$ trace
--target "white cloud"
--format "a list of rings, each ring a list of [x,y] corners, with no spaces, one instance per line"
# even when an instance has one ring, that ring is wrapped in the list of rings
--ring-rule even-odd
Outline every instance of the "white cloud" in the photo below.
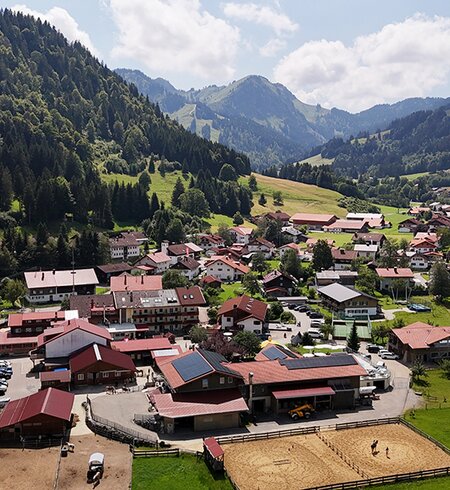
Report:
[[[88,33],[80,29],[78,24],[75,19],[71,16],[67,10],[59,7],[53,7],[45,13],[40,12],[33,10],[22,4],[18,4],[11,7],[11,10],[18,11],[41,19],[47,21],[58,30],[71,42],[78,41],[90,51],[94,56],[99,56],[98,52],[95,48]]]
[[[223,12],[227,17],[263,25],[272,29],[278,34],[295,32],[299,26],[286,15],[268,6],[260,6],[254,3],[236,3],[232,2],[223,4]]]
[[[277,38],[273,38],[268,41],[265,45],[259,48],[259,52],[261,56],[266,57],[271,57],[275,56],[278,52],[286,46],[286,42],[282,40]]]
[[[112,49],[113,57],[122,57],[139,61],[155,73],[163,76],[172,73],[187,73],[208,82],[222,82],[231,80],[235,72],[234,63],[240,40],[240,34],[238,28],[232,26],[222,19],[215,17],[200,6],[200,0],[110,0],[110,7],[119,32],[118,44]]]
[[[335,106],[353,111],[358,111],[378,103],[392,102],[409,97],[426,95],[435,88],[447,82],[450,74],[450,18],[436,16],[432,17],[417,14],[400,23],[386,25],[378,32],[356,38],[351,46],[346,46],[340,41],[330,41],[324,40],[307,42],[283,58],[274,69],[274,78],[285,85],[303,101],[314,104],[319,103],[327,107]]]

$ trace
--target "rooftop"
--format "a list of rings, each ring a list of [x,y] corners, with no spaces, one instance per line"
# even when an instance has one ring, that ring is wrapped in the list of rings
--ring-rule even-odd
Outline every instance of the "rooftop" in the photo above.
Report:
[[[377,268],[375,269],[379,277],[384,278],[414,278],[414,274],[410,268],[399,268],[395,267],[393,268]]]
[[[336,219],[336,216],[332,214],[324,214],[302,213],[296,213],[291,217],[291,221],[302,221],[314,223],[315,222],[319,223],[333,221],[331,220]]]
[[[162,275],[142,275],[134,276],[125,274],[120,276],[111,277],[110,283],[112,292],[125,291],[156,291],[162,288]]]
[[[157,338],[140,339],[128,340],[116,341],[111,343],[111,348],[120,352],[151,351],[155,351],[169,349],[167,350],[172,350],[172,345],[167,338],[163,337],[159,337]]]
[[[114,368],[118,368],[124,370],[135,371],[136,369],[134,363],[129,355],[121,353],[120,351],[111,349],[101,345],[96,344],[92,344],[82,351],[74,355],[70,359],[70,368],[73,373],[75,373],[85,369],[99,362],[106,364]]]
[[[97,285],[98,281],[97,277],[93,268],[88,269],[64,270],[59,271],[55,270],[45,271],[25,272],[24,275],[26,283],[28,289],[51,288],[72,286]]]
[[[342,303],[358,297],[363,296],[367,297],[369,296],[363,293],[347,287],[338,283],[334,283],[318,288],[318,293],[323,295],[339,303]]]
[[[247,296],[243,295],[236,298],[232,298],[224,302],[218,311],[217,315],[225,315],[233,310],[238,309],[242,312],[246,313],[248,316],[252,316],[264,322],[268,306],[267,304],[263,302]]]
[[[392,329],[391,331],[403,344],[407,344],[413,349],[427,349],[433,344],[442,340],[450,338],[450,327],[437,327],[421,322],[416,322],[400,329]]]

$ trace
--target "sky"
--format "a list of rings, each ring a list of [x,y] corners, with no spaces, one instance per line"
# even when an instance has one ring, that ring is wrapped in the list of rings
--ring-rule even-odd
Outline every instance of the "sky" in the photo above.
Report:
[[[303,102],[357,112],[381,103],[391,103],[410,97],[450,97],[450,1],[444,0],[198,0],[34,0],[13,1],[0,0],[0,7],[12,8],[46,19],[71,41],[78,40],[111,68],[121,67],[139,69],[152,78],[163,77],[180,89],[201,88],[208,85],[222,85],[252,74],[264,76],[273,82],[282,83]]]

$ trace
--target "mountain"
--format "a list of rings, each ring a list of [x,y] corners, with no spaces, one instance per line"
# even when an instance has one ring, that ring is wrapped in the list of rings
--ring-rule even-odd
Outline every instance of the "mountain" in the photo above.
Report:
[[[301,102],[282,84],[272,83],[264,77],[251,75],[225,86],[211,86],[198,90],[192,89],[188,91],[178,90],[162,78],[151,79],[138,70],[118,69],[116,71],[126,80],[135,84],[138,90],[160,106],[163,111],[169,114],[189,130],[210,139],[227,145],[248,155],[254,168],[261,169],[286,162],[299,160],[303,156],[309,156],[311,149],[335,137],[347,138],[362,132],[372,132],[386,128],[393,120],[407,115],[419,110],[432,110],[447,103],[450,99],[430,98],[412,98],[390,105],[386,104],[378,105],[356,114],[334,108],[330,110],[323,108],[319,105],[311,105]]]
[[[147,167],[150,160],[159,158],[195,175],[201,173],[210,179],[218,176],[223,165],[230,164],[239,175],[251,172],[248,158],[222,145],[200,138],[161,113],[160,109],[119,76],[97,60],[79,43],[70,43],[46,22],[8,10],[0,10],[0,209],[8,213],[14,199],[20,210],[15,216],[31,224],[61,219],[69,215],[81,222],[113,227],[112,218],[139,222],[150,215],[147,191],[140,185],[116,188],[104,184],[100,177],[100,172],[117,172],[136,175]],[[161,90],[171,91],[167,82],[160,80]],[[240,191],[236,183],[236,193]]]

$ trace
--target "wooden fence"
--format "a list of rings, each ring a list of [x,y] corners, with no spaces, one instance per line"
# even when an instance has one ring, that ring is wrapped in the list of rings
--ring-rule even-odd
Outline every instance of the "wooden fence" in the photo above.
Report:
[[[435,445],[437,446],[449,455],[450,455],[450,449],[448,448],[443,444],[434,438],[413,425],[409,422],[402,418],[401,417],[400,422],[401,423],[418,434],[419,435],[427,439]]]
[[[449,467],[405,473],[366,479],[327,485],[311,487],[305,490],[347,490],[356,488],[360,488],[368,486],[384,485],[389,484],[403,482],[409,482],[417,480],[424,479],[448,476],[450,475],[450,467]]]
[[[149,450],[141,449],[137,449],[133,448],[133,457],[156,457],[173,456],[180,457],[180,448],[167,449]]]

